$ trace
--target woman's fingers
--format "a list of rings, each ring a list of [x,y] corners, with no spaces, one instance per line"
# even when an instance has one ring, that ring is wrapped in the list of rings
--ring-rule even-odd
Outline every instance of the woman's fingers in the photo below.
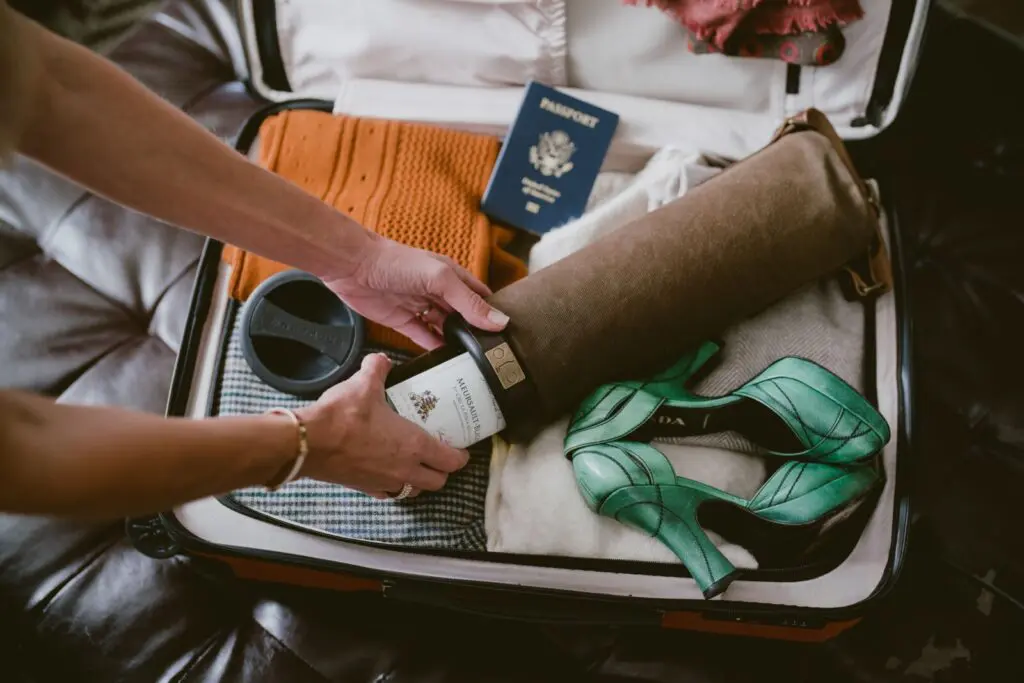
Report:
[[[434,297],[431,301],[430,305],[441,311],[446,315],[454,310],[448,302],[443,299],[439,297]]]
[[[421,466],[414,471],[410,476],[408,483],[417,489],[431,491],[441,490],[447,481],[448,475],[433,469]]]
[[[359,371],[323,394],[317,402],[301,411],[306,424],[310,449],[306,474],[314,478],[341,484],[381,500],[393,498],[407,485],[413,489],[411,496],[422,490],[436,491],[444,486],[450,474],[465,466],[469,458],[467,451],[454,448],[424,429],[418,420],[402,418],[385,400],[384,388],[392,363],[384,354],[372,353],[363,358]],[[427,346],[441,341],[419,321],[414,319],[399,331],[413,334]]]
[[[390,359],[385,353],[370,353],[363,357],[358,374],[359,378],[374,385],[383,385],[392,367],[392,363]]]
[[[469,455],[466,451],[450,447],[434,437],[429,436],[430,447],[421,448],[420,459],[422,465],[445,474],[454,472],[463,468],[469,462]]]
[[[503,329],[509,321],[508,316],[489,305],[480,294],[475,291],[460,278],[454,269],[449,268],[444,270],[435,283],[431,293],[447,302],[454,310],[459,312],[471,325],[484,330],[499,331]]]
[[[443,345],[443,340],[441,336],[418,318],[414,317],[406,323],[395,327],[396,331],[402,334],[421,347],[429,351],[437,348]]]
[[[466,269],[451,258],[447,256],[440,256],[438,257],[455,270],[460,279],[475,292],[483,297],[489,296],[493,293],[491,289]]]
[[[425,313],[417,317],[427,325],[437,330],[441,330],[448,312],[441,308],[433,305],[424,309]]]

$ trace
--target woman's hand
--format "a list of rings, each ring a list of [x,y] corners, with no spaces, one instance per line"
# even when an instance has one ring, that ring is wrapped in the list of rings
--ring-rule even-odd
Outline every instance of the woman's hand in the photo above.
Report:
[[[491,306],[482,298],[491,294],[487,286],[449,258],[382,238],[370,240],[353,271],[342,277],[324,277],[324,282],[349,306],[368,319],[396,330],[429,351],[444,343],[439,332],[446,316],[453,311],[460,313],[470,325],[487,331],[501,331],[508,322],[508,317]]]
[[[469,461],[467,453],[444,444],[413,423],[394,412],[385,400],[384,381],[391,366],[390,360],[381,353],[365,356],[359,371],[347,380],[326,391],[315,404],[296,412],[306,424],[310,451],[301,475],[341,484],[380,498],[397,493],[408,483],[416,491],[442,489],[450,474],[462,468]]]
[[[189,501],[262,484],[277,476],[296,456],[296,430],[291,421],[270,414],[196,419],[165,417],[122,408],[57,404],[54,400],[16,391],[0,390],[0,511],[104,519],[155,513]],[[416,491],[441,489],[449,476],[467,464],[468,453],[447,446],[392,410],[385,401],[383,384],[391,364],[384,355],[369,355],[354,376],[324,393],[316,403],[296,411],[306,425],[309,451],[300,476],[338,483],[380,498],[400,492],[407,482]]]

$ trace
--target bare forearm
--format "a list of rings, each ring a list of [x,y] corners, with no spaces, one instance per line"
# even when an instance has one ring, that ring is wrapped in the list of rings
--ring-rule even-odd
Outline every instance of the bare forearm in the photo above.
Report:
[[[203,420],[170,419],[120,409],[59,405],[47,399],[16,392],[0,392],[0,510],[32,514],[38,513],[104,518],[160,511],[186,501],[267,482],[297,453],[297,431],[287,418],[268,416]]]
[[[31,24],[41,55],[42,77],[32,106],[31,123],[20,144],[20,151],[113,201],[176,225],[319,274],[344,275],[374,237],[355,222],[289,182],[249,162],[168,103],[153,94],[119,68],[84,49]]]

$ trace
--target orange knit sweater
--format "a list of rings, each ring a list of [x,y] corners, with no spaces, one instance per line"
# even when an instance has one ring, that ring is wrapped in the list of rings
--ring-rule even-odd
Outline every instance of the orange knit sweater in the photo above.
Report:
[[[325,201],[376,233],[405,244],[449,256],[495,290],[526,276],[526,264],[504,250],[514,236],[511,230],[492,224],[478,207],[499,151],[500,141],[493,137],[404,122],[339,116],[317,111],[293,110],[274,115],[261,124],[259,163]],[[232,265],[231,296],[243,302],[258,284],[271,275],[288,267],[234,247],[226,248],[224,258]],[[367,337],[369,342],[415,353],[423,350],[395,331],[370,322]]]

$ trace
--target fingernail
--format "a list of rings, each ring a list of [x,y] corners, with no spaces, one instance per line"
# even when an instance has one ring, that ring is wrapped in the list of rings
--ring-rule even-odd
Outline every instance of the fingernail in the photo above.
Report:
[[[491,309],[487,316],[489,321],[500,326],[505,326],[510,320],[507,315],[495,309]]]

